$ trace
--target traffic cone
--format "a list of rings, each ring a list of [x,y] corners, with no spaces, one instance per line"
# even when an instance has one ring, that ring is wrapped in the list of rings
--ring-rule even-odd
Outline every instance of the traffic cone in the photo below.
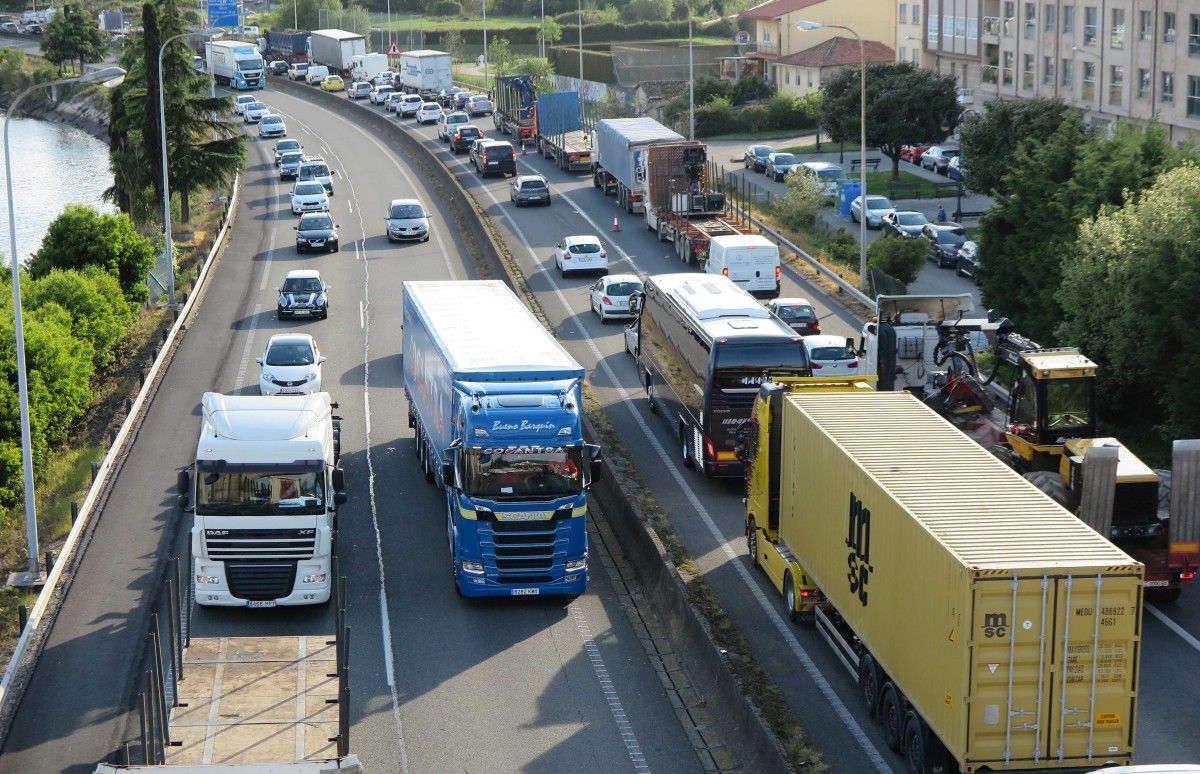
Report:
[[[612,232],[620,232],[621,230],[619,225],[618,216],[614,214],[613,222],[612,226],[610,230]]]
[[[521,155],[523,156],[527,155],[527,145],[524,139],[521,142]]]

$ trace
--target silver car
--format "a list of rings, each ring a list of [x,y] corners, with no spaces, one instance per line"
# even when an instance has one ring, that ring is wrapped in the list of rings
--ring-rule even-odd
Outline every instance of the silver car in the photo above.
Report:
[[[243,115],[245,123],[256,123],[265,115],[270,111],[266,104],[259,101],[255,101],[246,104],[243,109]]]
[[[429,238],[429,217],[420,201],[416,199],[396,199],[391,202],[385,215],[386,233],[389,242],[400,241],[420,241],[427,242]]]
[[[280,171],[280,179],[295,179],[298,175],[300,167],[306,160],[302,151],[286,151],[281,158],[279,167]]]
[[[539,175],[523,175],[513,179],[510,184],[510,200],[518,207],[528,204],[551,204],[550,192],[546,179]]]

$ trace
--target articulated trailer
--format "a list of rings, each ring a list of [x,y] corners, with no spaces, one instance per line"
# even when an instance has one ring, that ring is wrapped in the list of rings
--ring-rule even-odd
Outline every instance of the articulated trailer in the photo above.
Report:
[[[571,172],[589,172],[592,168],[592,148],[590,132],[584,130],[581,118],[581,112],[578,91],[539,94],[534,104],[534,134],[538,150],[544,158],[553,160],[560,170]]]

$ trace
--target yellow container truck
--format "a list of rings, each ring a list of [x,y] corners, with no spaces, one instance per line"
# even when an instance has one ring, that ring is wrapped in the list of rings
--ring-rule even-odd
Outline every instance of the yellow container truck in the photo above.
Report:
[[[1128,764],[1133,756],[1144,568],[908,393],[873,392],[866,383],[796,379],[762,386],[740,450],[747,463],[747,536],[750,555],[785,595],[794,620],[814,623],[859,684],[866,713],[881,720],[888,744],[903,755],[911,772],[953,772],[1093,769],[1108,763]]]

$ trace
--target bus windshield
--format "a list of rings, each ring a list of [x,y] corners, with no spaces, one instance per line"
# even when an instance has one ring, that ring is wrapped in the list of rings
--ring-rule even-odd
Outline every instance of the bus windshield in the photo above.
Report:
[[[323,513],[325,509],[323,470],[315,467],[280,470],[276,469],[228,468],[206,471],[203,466],[197,468],[196,497],[196,513],[203,515],[314,515]]]
[[[463,484],[465,493],[470,496],[501,500],[531,497],[552,497],[578,494],[583,488],[583,451],[581,447],[559,448],[533,447],[518,447],[510,449],[466,449],[463,454]]]

